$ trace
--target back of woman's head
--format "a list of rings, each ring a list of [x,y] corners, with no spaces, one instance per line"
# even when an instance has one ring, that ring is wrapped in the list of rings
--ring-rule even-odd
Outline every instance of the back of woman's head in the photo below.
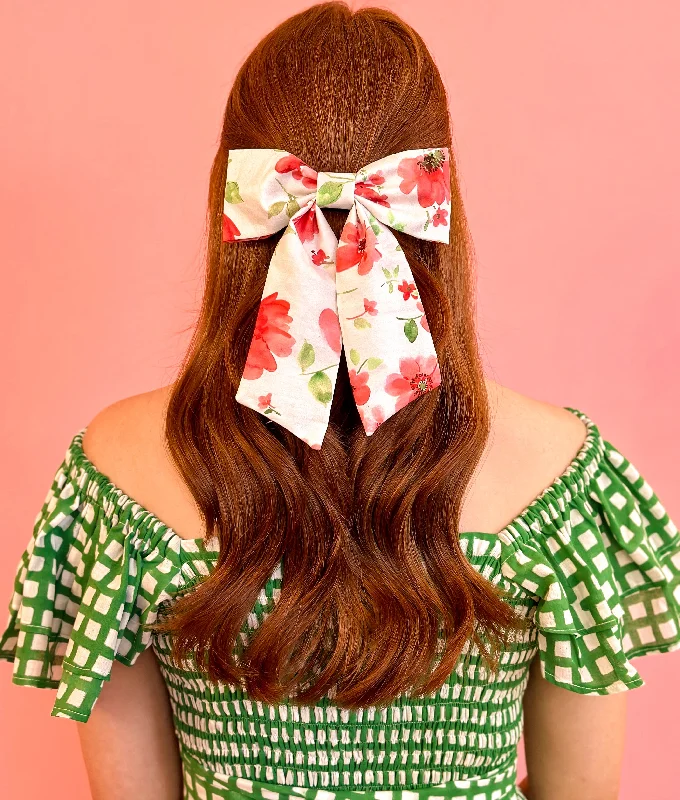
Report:
[[[488,438],[487,396],[476,344],[470,243],[453,158],[451,162],[451,244],[423,241],[396,232],[419,289],[440,363],[441,386],[405,406],[367,438],[354,403],[345,360],[341,360],[328,427],[321,450],[313,450],[281,426],[235,401],[269,264],[278,238],[222,243],[222,215],[229,150],[244,148],[272,148],[290,152],[317,171],[355,172],[376,159],[408,149],[451,147],[447,97],[438,71],[420,36],[391,12],[367,8],[354,13],[343,3],[331,1],[291,17],[265,37],[241,66],[227,103],[221,140],[211,174],[206,285],[200,319],[169,405],[166,430],[171,453],[204,516],[209,537],[219,542],[219,557],[213,574],[176,602],[164,629],[171,633],[177,660],[190,656],[211,678],[244,685],[251,697],[268,702],[312,703],[327,695],[344,708],[389,703],[402,693],[429,694],[445,682],[470,636],[493,668],[509,634],[523,625],[497,589],[470,566],[458,543],[458,522],[463,494]],[[284,582],[275,604],[253,637],[240,637],[261,589],[281,562]],[[323,211],[337,236],[346,217],[346,211]]]

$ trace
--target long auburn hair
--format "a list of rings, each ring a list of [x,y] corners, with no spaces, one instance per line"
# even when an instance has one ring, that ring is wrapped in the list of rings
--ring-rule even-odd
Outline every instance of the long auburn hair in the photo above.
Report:
[[[471,567],[459,545],[458,524],[463,496],[489,435],[488,402],[474,326],[472,250],[453,157],[451,161],[451,245],[427,242],[396,232],[418,285],[440,361],[442,383],[384,422],[370,438],[365,435],[354,403],[345,360],[341,361],[327,432],[321,450],[313,450],[287,430],[234,400],[248,351],[269,262],[279,236],[248,242],[222,242],[222,215],[229,148],[273,148],[290,151],[316,170],[350,172],[389,154],[415,148],[452,147],[446,92],[440,75],[420,36],[395,14],[375,7],[352,12],[344,2],[325,2],[293,16],[269,33],[242,64],[229,96],[210,181],[206,283],[200,316],[167,409],[166,437],[170,452],[204,517],[208,539],[218,537],[219,555],[213,572],[188,592],[179,596],[157,629],[171,634],[176,664],[188,658],[210,679],[241,685],[252,698],[269,703],[311,704],[326,696],[345,709],[390,703],[407,691],[413,698],[434,692],[446,682],[471,636],[491,670],[497,669],[499,650],[526,623],[503,598],[503,591]],[[284,565],[282,589],[275,605],[244,649],[236,647],[242,626],[279,562]],[[338,237],[347,211],[324,210]]]

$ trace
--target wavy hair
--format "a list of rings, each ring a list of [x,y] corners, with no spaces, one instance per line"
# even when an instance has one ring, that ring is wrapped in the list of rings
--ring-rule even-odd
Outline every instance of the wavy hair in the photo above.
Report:
[[[218,537],[219,556],[212,573],[175,601],[167,618],[156,627],[171,635],[176,664],[190,658],[209,679],[242,685],[252,698],[270,703],[310,704],[326,696],[345,709],[390,703],[405,692],[421,697],[438,689],[449,678],[468,639],[472,638],[492,672],[511,633],[526,626],[499,589],[471,567],[459,545],[458,524],[463,496],[489,435],[489,410],[474,323],[472,250],[453,157],[451,161],[451,245],[422,241],[396,232],[418,285],[440,361],[442,385],[409,404],[366,437],[355,406],[344,359],[340,365],[328,428],[321,450],[313,450],[279,425],[234,400],[246,358],[269,262],[278,238],[222,243],[222,217],[228,155],[231,148],[273,148],[290,151],[317,170],[347,172],[401,150],[447,146],[453,154],[446,92],[438,71],[420,36],[392,12],[369,7],[353,13],[344,2],[326,2],[294,15],[270,32],[244,61],[227,100],[219,146],[212,168],[209,193],[207,264],[203,301],[194,335],[171,394],[166,421],[167,445],[206,522],[207,540]],[[238,648],[241,629],[261,590],[280,562],[284,565],[282,587],[274,607],[245,648]],[[347,211],[324,210],[338,237]]]

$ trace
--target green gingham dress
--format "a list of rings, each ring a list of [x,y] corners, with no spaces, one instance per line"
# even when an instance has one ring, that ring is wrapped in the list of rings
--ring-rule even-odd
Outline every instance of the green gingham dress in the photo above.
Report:
[[[245,796],[277,800],[285,794],[323,800],[428,800],[504,800],[524,797],[516,785],[517,746],[523,726],[522,701],[532,658],[537,654],[545,679],[570,691],[601,696],[644,685],[631,659],[646,654],[680,649],[680,534],[649,484],[582,411],[568,408],[587,425],[586,441],[569,467],[499,534],[463,532],[460,540],[472,567],[510,593],[509,602],[533,621],[527,632],[516,637],[495,674],[488,673],[475,646],[467,646],[447,682],[427,699],[404,696],[386,708],[342,709],[327,698],[313,706],[271,705],[250,699],[241,687],[208,682],[188,664],[184,670],[171,665],[169,638],[145,630],[179,595],[189,591],[215,566],[218,545],[183,539],[118,488],[87,459],[81,446],[84,430],[74,436],[35,523],[33,535],[19,564],[7,628],[0,641],[0,657],[13,662],[14,683],[57,690],[52,715],[86,722],[115,660],[130,666],[149,645],[155,650],[168,690],[182,759],[186,800],[218,800]],[[240,634],[245,644],[278,599],[282,581],[282,561],[264,587]]]

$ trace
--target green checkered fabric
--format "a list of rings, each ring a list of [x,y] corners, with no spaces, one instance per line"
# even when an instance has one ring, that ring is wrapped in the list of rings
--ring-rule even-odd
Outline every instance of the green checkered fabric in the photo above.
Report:
[[[119,489],[88,460],[81,446],[84,430],[76,434],[55,477],[17,571],[8,625],[0,641],[0,657],[14,662],[13,681],[20,684],[57,689],[52,715],[87,721],[115,659],[130,666],[147,647],[153,647],[168,689],[184,769],[185,800],[222,800],[247,794],[272,800],[290,793],[320,800],[359,800],[368,793],[381,800],[506,800],[523,796],[515,785],[517,748],[523,727],[522,702],[532,660],[537,654],[545,679],[574,692],[604,695],[644,685],[630,659],[647,653],[680,650],[680,534],[649,485],[630,462],[602,437],[595,423],[582,412],[569,407],[588,427],[585,442],[570,466],[499,534],[467,532],[460,535],[462,549],[473,569],[508,592],[508,602],[534,623],[525,633],[514,637],[494,674],[488,671],[475,644],[468,643],[445,685],[425,699],[403,695],[387,708],[342,709],[327,696],[313,706],[271,705],[250,699],[242,687],[209,682],[187,662],[181,670],[171,662],[171,638],[146,629],[215,568],[218,543],[183,539]],[[255,607],[244,622],[239,645],[246,645],[277,601],[284,581],[281,562],[262,589]]]
[[[648,483],[628,460],[605,439],[599,445],[603,453],[579,497],[565,491],[557,516],[554,503],[538,500],[532,522],[524,519],[499,535],[508,550],[501,571],[510,580],[528,591],[536,600],[535,621],[543,673],[548,680],[572,691],[587,694],[615,693],[643,685],[643,680],[629,659],[650,652],[665,652],[680,649],[680,534]]]

